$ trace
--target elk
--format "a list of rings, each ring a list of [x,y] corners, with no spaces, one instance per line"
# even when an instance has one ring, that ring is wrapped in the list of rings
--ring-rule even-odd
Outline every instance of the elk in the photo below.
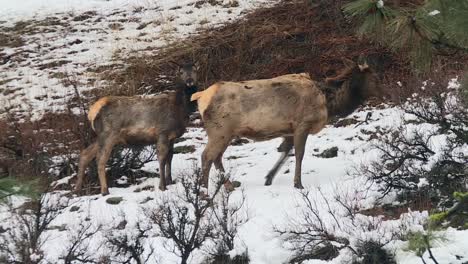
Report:
[[[285,75],[269,79],[255,80],[236,82],[218,82],[203,91],[193,94],[191,100],[196,101],[208,136],[208,142],[202,154],[202,162],[203,184],[208,188],[209,173],[213,162],[217,169],[223,172],[222,155],[234,137],[246,137],[257,141],[268,140],[278,137],[283,137],[283,141],[278,149],[282,155],[267,175],[265,185],[271,185],[274,177],[285,161],[290,151],[294,146],[296,163],[295,167],[294,184],[295,188],[303,188],[301,177],[301,171],[306,141],[309,134],[316,134],[326,125],[330,116],[347,115],[356,109],[362,102],[373,96],[380,96],[380,90],[377,77],[373,70],[366,64],[360,65],[350,60],[345,60],[346,68],[334,78],[327,78],[324,83],[314,82],[307,73]]]
[[[167,183],[172,183],[171,168],[174,140],[184,133],[191,112],[195,111],[196,105],[190,101],[190,96],[197,91],[196,84],[197,80],[196,67],[193,63],[185,63],[179,66],[178,75],[175,82],[176,90],[174,91],[147,97],[137,96],[130,97],[118,96],[109,96],[101,98],[90,107],[88,117],[90,123],[97,136],[97,140],[81,152],[79,161],[78,176],[75,192],[80,192],[82,187],[86,168],[91,161],[96,158],[98,170],[98,174],[102,195],[109,194],[105,171],[106,164],[114,146],[119,144],[128,145],[143,145],[156,144],[158,158],[160,170],[160,178],[159,189],[165,191]]]

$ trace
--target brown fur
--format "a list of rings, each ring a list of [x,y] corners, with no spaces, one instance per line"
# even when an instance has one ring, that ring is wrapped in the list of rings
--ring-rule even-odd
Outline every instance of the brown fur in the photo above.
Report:
[[[366,68],[362,68],[355,64],[351,67],[348,67],[336,77],[323,84],[313,82],[308,74],[289,74],[270,79],[245,81],[241,82],[220,82],[210,86],[207,90],[198,93],[191,98],[198,101],[198,105],[208,136],[208,143],[202,155],[202,165],[204,185],[208,186],[209,172],[213,161],[218,169],[222,168],[222,155],[232,139],[239,136],[246,137],[256,140],[267,140],[278,137],[285,137],[280,147],[283,155],[267,176],[266,185],[271,185],[274,176],[287,157],[287,153],[295,146],[296,164],[294,186],[302,189],[301,169],[307,135],[317,133],[327,124],[329,115],[329,103],[333,104],[333,114],[355,107],[357,102],[361,103],[371,93],[367,91],[377,87],[367,87],[367,79],[373,79],[373,76],[367,76]],[[327,86],[331,94],[338,95],[333,97],[332,102],[327,100],[320,87]]]
[[[171,166],[174,140],[182,135],[185,131],[191,109],[189,98],[195,90],[196,74],[192,70],[192,64],[181,66],[179,79],[177,83],[177,90],[169,93],[146,97],[134,96],[135,97],[112,96],[104,97],[100,99],[90,107],[88,118],[97,135],[97,141],[81,152],[79,163],[78,178],[75,189],[78,193],[81,190],[85,174],[85,169],[95,157],[98,165],[98,173],[102,195],[109,194],[105,172],[105,168],[113,147],[118,144],[129,145],[143,145],[156,144],[160,171],[160,182],[159,189],[166,190],[166,182],[172,183]]]

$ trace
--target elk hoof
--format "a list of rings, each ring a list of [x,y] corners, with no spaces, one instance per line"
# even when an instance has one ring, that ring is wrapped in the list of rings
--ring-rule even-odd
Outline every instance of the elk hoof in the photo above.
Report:
[[[175,184],[175,181],[169,178],[166,178],[166,184],[169,185]]]
[[[300,183],[295,183],[294,186],[295,188],[300,189],[304,189],[303,185]]]
[[[159,190],[164,191],[168,190],[167,189],[166,186],[159,186]]]
[[[82,190],[81,188],[75,188],[72,192],[73,194],[80,195]]]
[[[202,182],[201,186],[204,188],[208,189],[208,183]]]
[[[266,186],[270,186],[272,184],[272,180],[270,178],[266,178],[268,179],[266,180],[264,185]]]
[[[101,190],[102,197],[103,196],[105,196],[110,194],[107,188],[105,190]]]

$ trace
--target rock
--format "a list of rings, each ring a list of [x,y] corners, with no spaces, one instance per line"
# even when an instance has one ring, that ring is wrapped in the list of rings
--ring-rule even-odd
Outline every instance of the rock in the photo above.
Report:
[[[83,41],[79,39],[75,39],[75,40],[68,43],[68,45],[72,46],[73,45],[77,44],[81,44]]]
[[[120,31],[124,29],[124,26],[120,23],[111,23],[107,26],[112,30]]]
[[[327,149],[322,152],[321,154],[315,156],[317,156],[323,158],[332,158],[337,157],[338,151],[338,147],[333,147],[328,149]]]
[[[2,227],[4,226],[0,226],[0,234],[7,232],[9,229],[7,228]]]
[[[354,118],[347,118],[345,119],[341,119],[337,121],[334,125],[334,127],[344,127],[359,123],[359,121]]]
[[[73,206],[70,208],[70,212],[74,212],[79,210],[81,208],[78,206]]]
[[[135,29],[139,30],[143,29],[149,25],[150,23],[151,25],[151,22],[147,23],[149,22],[145,23],[142,23]]]
[[[141,190],[148,191],[154,191],[154,185],[147,185],[143,187],[142,186]]]
[[[64,224],[60,225],[52,225],[47,227],[46,229],[49,230],[56,230],[62,232],[67,230],[66,225],[67,224]]]
[[[232,181],[232,184],[234,188],[237,188],[241,186],[241,182],[237,181]]]
[[[127,225],[127,221],[125,219],[121,221],[116,227],[116,229],[121,230],[125,229],[126,225]]]
[[[153,200],[155,199],[151,197],[147,197],[141,201],[140,204],[144,204],[152,200]]]
[[[111,198],[107,198],[106,202],[109,204],[111,204],[115,205],[120,203],[123,199],[122,197],[109,197]]]

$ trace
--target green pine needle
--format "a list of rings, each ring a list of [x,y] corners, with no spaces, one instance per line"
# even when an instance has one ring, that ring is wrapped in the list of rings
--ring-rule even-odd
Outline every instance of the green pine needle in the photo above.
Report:
[[[359,25],[357,30],[357,34],[360,38],[364,36],[378,43],[389,46],[396,51],[406,53],[410,59],[413,67],[421,72],[429,71],[432,60],[435,54],[442,49],[452,49],[468,51],[468,32],[466,29],[468,25],[468,1],[458,1],[426,0],[422,6],[414,6],[409,8],[393,7],[389,7],[385,1],[383,5],[376,0],[356,0],[342,6],[345,15],[358,21]]]
[[[18,195],[25,196],[31,198],[36,198],[39,194],[37,187],[37,181],[20,182],[16,179],[12,177],[5,178],[0,178],[0,202],[4,201],[9,197],[13,195]]]
[[[421,257],[427,249],[428,248],[433,246],[433,243],[446,241],[447,240],[444,235],[440,234],[436,234],[432,232],[429,231],[425,233],[418,231],[419,232],[410,233],[408,236],[408,245],[405,250],[416,252],[414,253],[418,256]]]

